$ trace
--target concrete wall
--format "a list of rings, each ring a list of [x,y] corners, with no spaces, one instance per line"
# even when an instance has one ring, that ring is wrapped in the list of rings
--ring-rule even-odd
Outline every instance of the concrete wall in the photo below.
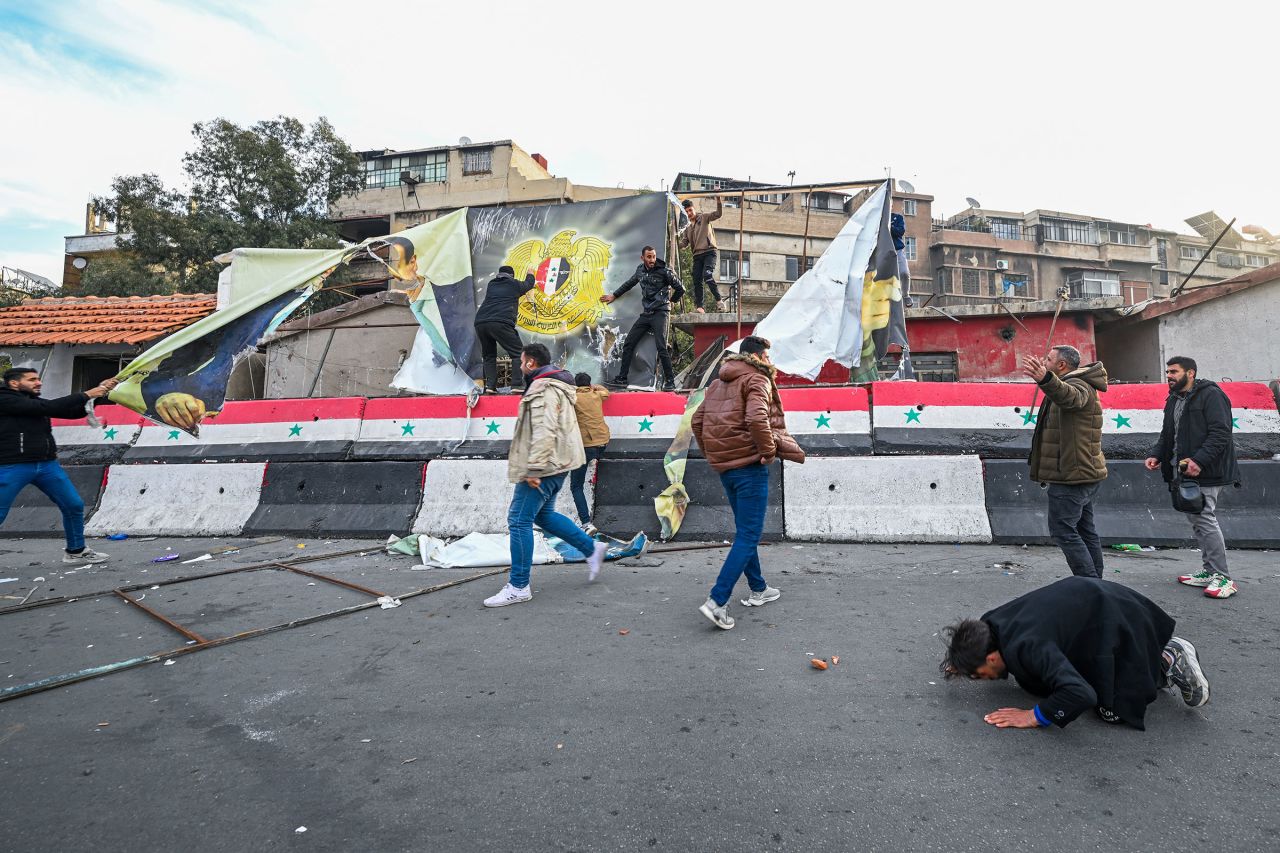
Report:
[[[1280,377],[1280,334],[1277,330],[1277,319],[1280,315],[1280,281],[1272,281],[1190,307],[1158,318],[1160,343],[1159,364],[1176,355],[1189,355],[1197,361],[1201,378],[1217,380],[1228,378],[1238,381],[1252,380],[1269,381]]]
[[[42,373],[43,387],[42,396],[48,398],[64,396],[73,392],[72,383],[74,359],[82,356],[116,358],[122,355],[133,356],[139,351],[139,347],[125,344],[90,344],[80,345],[58,344],[53,347]]]

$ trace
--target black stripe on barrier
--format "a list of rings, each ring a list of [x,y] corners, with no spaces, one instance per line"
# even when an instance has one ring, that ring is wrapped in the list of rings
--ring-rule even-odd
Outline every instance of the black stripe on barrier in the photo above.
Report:
[[[1173,509],[1167,487],[1158,472],[1149,472],[1139,460],[1117,460],[1108,462],[1108,473],[1095,502],[1095,525],[1104,544],[1130,543],[1144,545],[1191,547],[1195,544],[1187,516]],[[1240,463],[1243,481],[1240,487],[1226,486],[1220,494],[1217,513],[1227,544],[1231,548],[1280,548],[1280,461],[1248,461]],[[995,544],[1054,544],[1047,530],[1047,490],[1030,480],[1028,464],[1013,460],[984,460],[985,499]]]
[[[27,485],[18,494],[0,530],[0,535],[49,536],[60,536],[64,533],[61,511],[47,496],[33,485]],[[100,497],[106,465],[64,465],[64,470],[83,501],[86,519],[96,506]]]
[[[619,537],[643,531],[654,539],[661,533],[661,527],[655,511],[654,499],[670,485],[660,459],[606,459],[598,464],[593,522],[600,530]],[[684,483],[690,497],[690,506],[676,539],[684,541],[711,540],[732,540],[735,528],[734,519],[719,477],[704,460],[690,458],[686,467]],[[784,537],[782,465],[770,465],[768,506],[763,535],[764,541],[777,541]]]
[[[347,459],[354,439],[336,439],[301,442],[265,442],[249,444],[232,443],[222,444],[132,446],[123,456],[126,463],[169,463],[209,461],[234,462],[292,461],[327,462],[341,461]]]
[[[423,462],[271,462],[267,468],[258,507],[244,527],[243,535],[278,534],[321,537],[328,536],[363,537],[407,533],[416,515],[422,496]]]

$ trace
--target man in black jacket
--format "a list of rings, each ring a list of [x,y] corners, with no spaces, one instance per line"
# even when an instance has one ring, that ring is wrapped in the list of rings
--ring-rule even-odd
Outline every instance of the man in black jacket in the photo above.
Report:
[[[0,524],[2,524],[19,492],[29,484],[33,484],[47,495],[62,511],[66,544],[63,563],[73,565],[102,563],[108,556],[86,547],[84,539],[84,502],[56,459],[57,449],[52,433],[51,418],[78,419],[85,416],[85,403],[91,398],[102,398],[118,383],[110,379],[89,391],[51,400],[40,399],[41,381],[37,371],[16,367],[4,372],[0,389]]]
[[[1235,453],[1232,435],[1232,408],[1230,400],[1215,382],[1196,378],[1197,366],[1192,357],[1176,356],[1167,362],[1166,376],[1170,391],[1165,407],[1161,435],[1144,464],[1150,471],[1160,470],[1166,483],[1173,483],[1176,471],[1197,482],[1204,497],[1204,509],[1199,513],[1187,513],[1202,556],[1202,571],[1178,577],[1180,583],[1205,589],[1204,596],[1223,599],[1234,595],[1238,590],[1228,571],[1225,541],[1216,516],[1216,508],[1222,487],[1240,482],[1240,472]]]
[[[1194,645],[1172,634],[1176,621],[1146,597],[1118,583],[1078,575],[1041,587],[985,614],[979,619],[967,619],[943,630],[949,646],[940,668],[947,678],[1000,679],[1013,675],[1021,688],[1043,699],[1031,709],[1002,708],[986,715],[983,720],[998,727],[1030,728],[1065,727],[1085,711],[1093,708],[1105,723],[1125,723],[1143,730],[1146,706],[1156,699],[1159,689],[1176,685],[1188,707],[1199,707],[1209,701],[1209,684],[1200,667]]]
[[[514,390],[522,387],[519,366],[523,344],[516,328],[519,301],[536,285],[533,273],[527,274],[523,282],[515,280],[513,267],[502,266],[486,288],[484,301],[476,312],[474,324],[477,338],[480,343],[483,362],[483,378],[486,393],[497,393],[497,349],[500,344],[512,359],[511,382]]]
[[[645,246],[642,252],[642,262],[631,277],[613,293],[601,296],[600,301],[608,305],[639,283],[642,295],[642,312],[627,334],[623,348],[619,372],[611,384],[620,387],[627,387],[629,368],[637,348],[646,335],[653,333],[659,363],[663,376],[662,391],[675,391],[674,373],[667,344],[667,328],[672,300],[679,301],[684,295],[683,285],[662,259],[657,259],[656,250],[651,246]]]

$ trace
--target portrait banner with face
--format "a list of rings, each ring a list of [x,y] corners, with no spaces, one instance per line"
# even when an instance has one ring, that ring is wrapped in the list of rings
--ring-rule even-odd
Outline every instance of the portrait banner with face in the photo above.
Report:
[[[601,304],[600,297],[613,292],[635,272],[646,244],[662,250],[666,243],[669,198],[663,193],[648,193],[637,196],[591,202],[525,207],[472,208],[467,214],[476,307],[483,303],[486,287],[502,266],[511,266],[518,281],[532,273],[537,283],[518,305],[517,329],[523,341],[546,343],[554,360],[572,373],[585,372],[597,383],[616,372],[626,334],[641,312],[641,289],[636,286],[610,305]],[[635,385],[652,382],[657,350],[650,335],[637,352],[629,374]],[[480,351],[473,345],[466,372],[473,377],[481,376]]]

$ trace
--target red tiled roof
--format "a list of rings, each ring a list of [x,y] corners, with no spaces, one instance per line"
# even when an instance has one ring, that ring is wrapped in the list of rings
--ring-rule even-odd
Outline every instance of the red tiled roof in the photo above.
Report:
[[[25,300],[19,305],[0,309],[0,345],[19,346],[43,346],[57,344],[96,344],[109,343],[142,344],[175,332],[216,310],[217,297],[212,294],[176,294],[144,297],[50,297]]]

